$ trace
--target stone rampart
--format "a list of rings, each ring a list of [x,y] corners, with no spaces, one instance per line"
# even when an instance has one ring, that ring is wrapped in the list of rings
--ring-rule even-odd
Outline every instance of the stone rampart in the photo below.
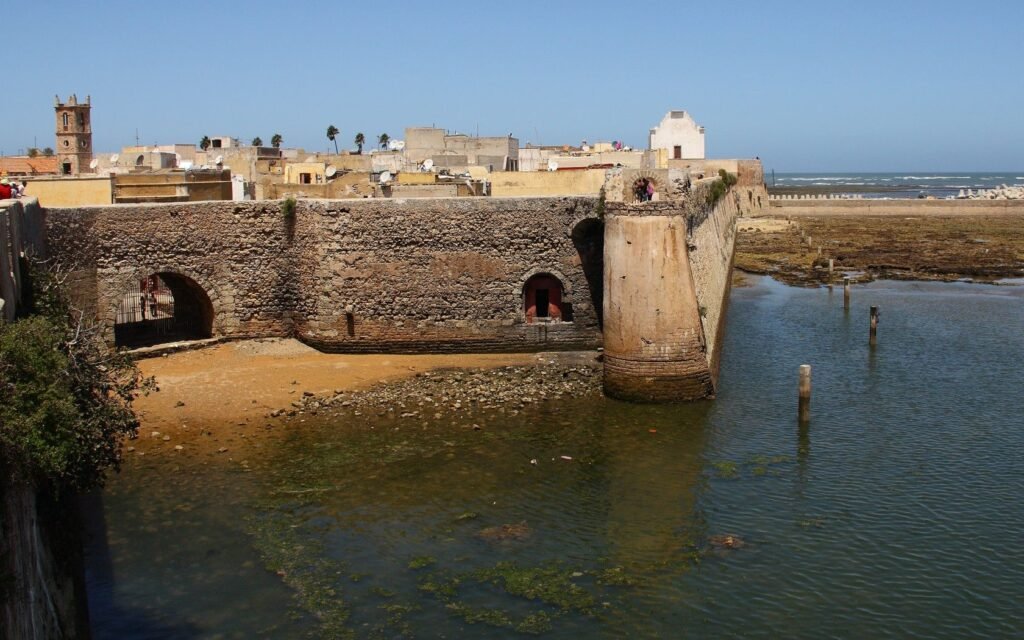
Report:
[[[599,311],[590,282],[600,283],[600,253],[592,250],[602,231],[597,212],[598,198],[468,198],[417,200],[385,199],[342,201],[299,200],[293,216],[283,215],[281,201],[160,204],[47,210],[49,250],[64,263],[75,265],[76,296],[104,323],[111,338],[118,305],[131,284],[153,273],[165,274],[205,293],[212,309],[212,335],[234,337],[294,335],[322,349],[341,352],[506,351],[597,347],[600,343]],[[561,281],[568,322],[526,323],[522,288],[531,275],[552,274]]]

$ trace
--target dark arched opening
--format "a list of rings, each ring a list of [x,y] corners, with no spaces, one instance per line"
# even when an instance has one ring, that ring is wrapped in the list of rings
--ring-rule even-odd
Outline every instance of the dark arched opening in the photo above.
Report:
[[[572,228],[571,238],[577,251],[590,294],[590,299],[598,326],[603,328],[603,255],[604,225],[602,221],[593,218],[589,218],[581,221]]]
[[[524,308],[527,323],[572,321],[571,307],[563,300],[563,285],[558,278],[550,274],[543,273],[532,276],[524,285]]]
[[[162,272],[152,274],[132,284],[119,300],[114,326],[115,346],[136,348],[170,342],[208,338],[212,336],[213,314],[212,303],[203,288],[190,278],[176,273]]]

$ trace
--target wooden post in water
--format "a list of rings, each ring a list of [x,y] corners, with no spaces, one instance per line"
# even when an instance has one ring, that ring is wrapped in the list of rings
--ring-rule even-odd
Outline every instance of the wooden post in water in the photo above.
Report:
[[[834,260],[833,258],[829,258],[829,266],[828,268],[830,276],[833,274],[834,270]]]
[[[869,341],[869,346],[874,347],[877,343],[877,329],[879,317],[879,311],[877,306],[870,306],[870,318]]]
[[[798,389],[799,399],[799,403],[798,414],[800,423],[805,423],[809,421],[810,417],[811,381],[811,365],[805,364],[799,366],[799,385]]]
[[[850,277],[844,277],[844,310],[848,311],[850,308],[850,298],[851,294],[850,287]]]

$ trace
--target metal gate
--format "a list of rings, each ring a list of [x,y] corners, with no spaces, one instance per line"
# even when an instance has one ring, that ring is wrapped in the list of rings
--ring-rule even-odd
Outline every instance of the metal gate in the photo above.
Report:
[[[163,342],[174,339],[180,334],[187,331],[187,327],[181,327],[175,320],[175,302],[172,292],[163,279],[155,274],[147,278],[131,283],[129,289],[123,293],[118,305],[115,321],[115,343],[119,346],[141,346]]]

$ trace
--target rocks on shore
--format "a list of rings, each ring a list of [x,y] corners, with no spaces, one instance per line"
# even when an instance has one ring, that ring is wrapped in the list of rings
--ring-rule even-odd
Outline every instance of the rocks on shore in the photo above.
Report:
[[[305,392],[301,399],[292,403],[293,410],[285,412],[278,410],[269,413],[267,417],[294,417],[301,414],[328,415],[371,413],[378,416],[388,415],[402,419],[441,419],[446,411],[455,411],[464,415],[479,410],[510,409],[514,411],[545,401],[599,392],[601,381],[599,365],[552,363],[529,366],[511,366],[482,370],[442,370],[420,373],[411,378],[384,384],[365,391],[337,391],[324,397]]]
[[[1019,185],[1009,186],[1004,184],[992,189],[974,191],[970,189],[961,189],[955,199],[986,200],[1024,200],[1024,186]]]

